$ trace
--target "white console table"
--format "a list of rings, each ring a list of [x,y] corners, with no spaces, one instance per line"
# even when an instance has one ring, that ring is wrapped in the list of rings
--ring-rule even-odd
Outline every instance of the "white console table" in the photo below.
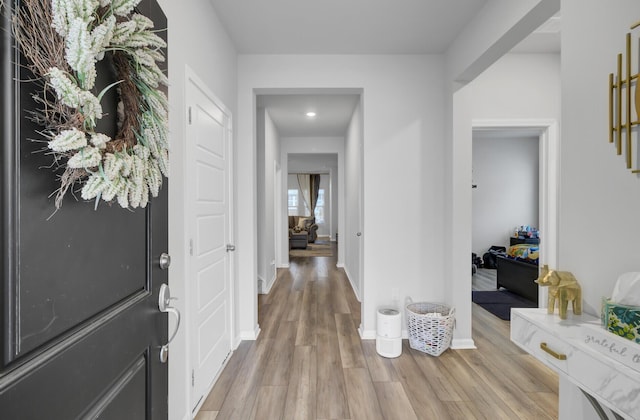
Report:
[[[601,328],[599,319],[588,315],[575,316],[569,311],[568,320],[561,320],[557,313],[549,315],[545,309],[537,309],[513,308],[511,314],[511,340],[579,388],[589,400],[601,419],[609,418],[602,406],[611,410],[611,417],[618,419],[640,419],[640,345],[616,336]],[[562,405],[562,388],[559,397]]]

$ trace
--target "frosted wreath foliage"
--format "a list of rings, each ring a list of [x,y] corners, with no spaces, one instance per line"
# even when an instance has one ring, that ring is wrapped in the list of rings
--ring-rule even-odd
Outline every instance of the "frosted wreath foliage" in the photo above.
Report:
[[[146,207],[150,196],[157,197],[163,182],[163,175],[168,177],[168,99],[159,87],[168,84],[168,80],[156,63],[164,61],[162,50],[167,45],[153,30],[153,21],[133,11],[141,0],[51,0],[50,6],[51,26],[60,37],[66,68],[50,67],[43,76],[47,82],[46,88],[53,93],[58,103],[72,110],[67,114],[74,117],[60,124],[49,124],[44,133],[48,141],[48,148],[57,162],[66,167],[56,201],[57,209],[62,205],[62,198],[71,184],[80,183],[82,199],[111,202],[116,200],[122,208]],[[117,89],[120,101],[118,105],[118,133],[114,139],[95,130],[104,112],[100,101],[108,89]],[[97,74],[96,66],[107,54],[111,55],[119,81],[96,93],[95,85]]]

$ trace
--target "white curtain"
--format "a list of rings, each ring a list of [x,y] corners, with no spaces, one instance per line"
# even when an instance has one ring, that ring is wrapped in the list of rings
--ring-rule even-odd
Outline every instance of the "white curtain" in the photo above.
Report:
[[[310,212],[311,195],[310,180],[310,174],[297,174],[298,183],[305,206],[305,216],[311,216],[306,212]]]

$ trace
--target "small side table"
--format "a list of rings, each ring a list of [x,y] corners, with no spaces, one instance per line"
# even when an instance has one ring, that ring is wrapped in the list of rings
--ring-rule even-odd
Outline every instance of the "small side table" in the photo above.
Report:
[[[306,231],[299,232],[291,232],[289,240],[290,249],[306,249],[308,242],[308,235]]]

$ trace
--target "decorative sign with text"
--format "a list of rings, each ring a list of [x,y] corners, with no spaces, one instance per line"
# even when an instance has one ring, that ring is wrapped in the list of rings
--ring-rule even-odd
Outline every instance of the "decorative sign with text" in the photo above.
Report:
[[[600,325],[588,324],[582,326],[582,341],[590,348],[617,361],[634,370],[640,373],[640,345],[634,342],[618,336],[604,329]]]

